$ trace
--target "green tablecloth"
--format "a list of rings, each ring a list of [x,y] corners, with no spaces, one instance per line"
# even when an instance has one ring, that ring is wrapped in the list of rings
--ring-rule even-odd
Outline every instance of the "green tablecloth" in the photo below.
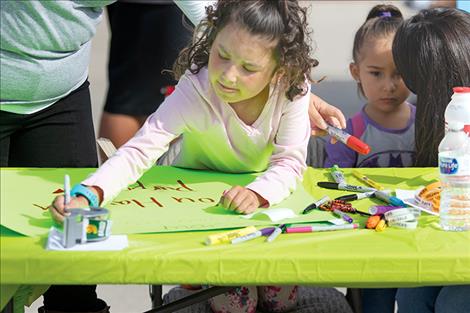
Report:
[[[45,237],[25,237],[3,232],[1,238],[1,282],[3,291],[4,285],[73,284],[175,284],[179,283],[225,285],[256,284],[311,284],[320,286],[371,287],[388,287],[470,284],[470,232],[445,232],[431,226],[437,221],[436,217],[423,215],[419,219],[418,229],[410,230],[387,228],[383,233],[365,229],[331,232],[300,234],[284,234],[272,243],[267,243],[261,238],[238,245],[225,245],[206,246],[202,243],[207,236],[221,231],[209,231],[129,235],[130,248],[117,252],[61,252],[44,250]],[[437,178],[437,169],[430,168],[382,169],[361,169],[363,173],[388,188],[412,189],[429,183]],[[334,197],[348,193],[343,191],[319,189],[315,187],[317,181],[331,180],[326,170],[308,170],[303,184],[316,198],[327,194]],[[353,202],[358,209],[366,210],[370,205],[380,203],[372,198]],[[344,168],[348,182],[352,184],[360,183]],[[354,216],[363,226],[365,219]]]

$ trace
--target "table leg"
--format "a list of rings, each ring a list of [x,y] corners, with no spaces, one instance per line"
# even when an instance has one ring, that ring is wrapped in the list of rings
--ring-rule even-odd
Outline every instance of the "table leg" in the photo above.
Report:
[[[361,294],[362,292],[360,288],[347,288],[346,299],[351,307],[354,313],[362,313],[362,296]]]
[[[14,306],[13,302],[13,298],[12,297],[6,305],[1,312],[2,313],[12,313],[14,312],[13,308]]]
[[[162,285],[149,285],[149,291],[151,300],[152,308],[153,309],[160,307],[161,307],[163,302],[162,297]]]

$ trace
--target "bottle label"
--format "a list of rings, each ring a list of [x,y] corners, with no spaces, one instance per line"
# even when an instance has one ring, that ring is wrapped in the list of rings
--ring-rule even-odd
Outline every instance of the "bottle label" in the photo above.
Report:
[[[446,175],[463,176],[470,175],[470,155],[456,156],[452,156],[447,152],[439,153],[439,167],[441,175]]]

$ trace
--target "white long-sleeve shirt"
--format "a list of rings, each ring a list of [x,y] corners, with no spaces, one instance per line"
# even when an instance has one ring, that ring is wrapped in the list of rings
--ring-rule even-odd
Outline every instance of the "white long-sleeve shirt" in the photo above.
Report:
[[[245,124],[228,103],[223,102],[214,92],[209,81],[207,68],[203,68],[197,75],[187,71],[180,80],[175,90],[164,102],[155,113],[151,115],[136,135],[122,147],[90,177],[82,183],[89,186],[99,186],[104,192],[104,202],[109,201],[130,184],[133,183],[169,149],[168,153],[163,158],[162,163],[192,169],[206,169],[232,173],[265,172],[245,187],[257,192],[271,204],[279,203],[295,189],[297,180],[301,180],[305,166],[307,146],[310,135],[310,126],[308,116],[309,92],[290,102],[278,85],[271,85],[269,98],[257,120],[251,125]]]
[[[196,26],[206,15],[205,8],[210,5],[214,5],[218,2],[215,0],[174,0],[174,2],[180,9],[191,21]]]

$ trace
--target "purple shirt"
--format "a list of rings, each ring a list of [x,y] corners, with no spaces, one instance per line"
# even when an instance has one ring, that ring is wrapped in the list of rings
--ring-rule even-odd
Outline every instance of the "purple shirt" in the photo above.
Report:
[[[347,146],[340,142],[332,145],[329,141],[326,145],[326,152],[327,156],[325,160],[324,167],[330,167],[336,164],[341,167],[347,168],[362,167],[409,167],[413,165],[414,161],[415,146],[414,135],[415,128],[414,126],[416,110],[414,106],[408,103],[410,107],[410,117],[406,127],[399,129],[391,129],[382,127],[368,117],[364,108],[354,116],[360,116],[348,119],[346,131],[351,134],[356,135],[355,133],[353,120],[356,118],[362,119],[363,126],[363,132],[358,137],[370,146],[371,152],[367,155],[361,155],[347,147]]]

